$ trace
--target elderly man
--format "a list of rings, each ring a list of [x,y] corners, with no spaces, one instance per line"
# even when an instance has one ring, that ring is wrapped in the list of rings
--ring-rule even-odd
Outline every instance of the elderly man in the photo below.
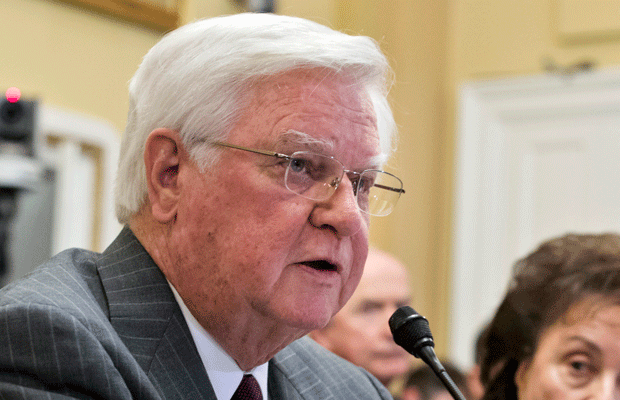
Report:
[[[347,301],[358,284],[367,254],[369,216],[389,214],[403,191],[399,178],[379,170],[393,145],[394,121],[386,99],[389,67],[384,56],[370,39],[346,35],[302,19],[264,14],[246,14],[198,21],[167,34],[146,56],[130,84],[130,107],[117,178],[117,216],[126,226],[115,241],[101,254],[73,248],[57,255],[28,278],[5,288],[0,296],[0,398],[195,399],[389,399],[387,391],[370,374],[332,355],[303,335],[326,324]]]
[[[397,308],[411,303],[410,289],[407,270],[401,262],[391,255],[373,247],[369,253],[360,283],[350,300],[326,327],[312,332],[310,336],[320,344],[336,354],[368,371],[387,386],[396,378],[402,378],[410,367],[412,356],[395,343],[387,321]]]

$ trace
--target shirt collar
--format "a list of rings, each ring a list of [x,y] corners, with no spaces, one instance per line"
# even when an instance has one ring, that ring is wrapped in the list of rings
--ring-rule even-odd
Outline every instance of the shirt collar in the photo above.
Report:
[[[252,374],[258,382],[264,399],[268,399],[267,389],[268,375],[268,362],[260,365],[249,371],[242,371],[235,362],[213,338],[198,322],[191,313],[172,284],[168,282],[183,314],[197,348],[199,354],[203,363],[218,400],[230,400],[240,383],[244,374]]]

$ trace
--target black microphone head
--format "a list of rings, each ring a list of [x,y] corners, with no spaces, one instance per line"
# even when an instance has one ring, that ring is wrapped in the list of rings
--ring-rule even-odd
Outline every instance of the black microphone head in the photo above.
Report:
[[[434,347],[434,343],[428,321],[409,306],[404,306],[397,309],[389,319],[389,325],[393,336],[396,343],[413,355],[419,358],[419,351],[422,347],[429,346]]]

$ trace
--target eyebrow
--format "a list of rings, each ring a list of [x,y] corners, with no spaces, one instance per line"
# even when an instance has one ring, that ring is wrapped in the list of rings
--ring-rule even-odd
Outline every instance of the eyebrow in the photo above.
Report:
[[[369,159],[369,168],[367,169],[382,169],[386,162],[386,156],[383,152]]]
[[[303,147],[311,151],[321,154],[332,155],[335,146],[333,141],[325,139],[320,139],[312,136],[306,133],[290,129],[279,136],[275,144],[277,148],[293,145],[299,147]],[[379,169],[385,162],[385,156],[383,153],[373,157],[368,160],[368,167],[362,169]]]
[[[578,342],[584,345],[591,351],[597,354],[597,355],[601,355],[602,351],[598,345],[591,341],[581,336],[575,335],[574,335],[567,338],[565,342]]]
[[[319,139],[305,133],[291,129],[281,134],[279,138],[275,141],[276,148],[285,147],[293,145],[294,146],[307,148],[308,150],[320,153],[327,153],[331,154],[333,152],[334,144],[332,141],[324,139]]]

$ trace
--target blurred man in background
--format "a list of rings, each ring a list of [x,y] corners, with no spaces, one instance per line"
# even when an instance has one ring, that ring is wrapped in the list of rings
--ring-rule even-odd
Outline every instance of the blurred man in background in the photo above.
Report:
[[[333,318],[325,328],[313,331],[310,336],[323,346],[338,355],[365,369],[387,386],[396,378],[404,376],[409,367],[412,356],[394,342],[388,323],[389,318],[397,308],[410,304],[411,298],[408,274],[404,265],[393,256],[376,248],[370,248],[364,271],[358,287],[347,304]]]

